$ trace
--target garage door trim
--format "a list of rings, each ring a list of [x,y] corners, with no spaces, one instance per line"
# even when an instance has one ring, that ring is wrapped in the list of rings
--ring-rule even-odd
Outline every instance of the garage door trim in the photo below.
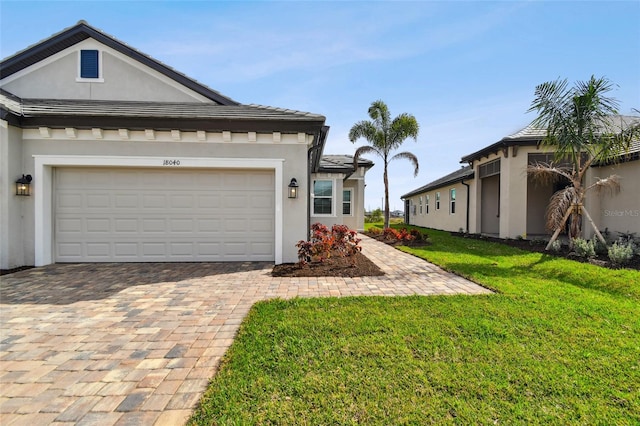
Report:
[[[157,157],[133,157],[111,156],[102,157],[92,156],[61,156],[35,155],[34,183],[35,223],[35,266],[42,266],[53,263],[53,171],[53,167],[75,166],[157,168],[174,168],[233,169],[252,169],[273,170],[275,175],[274,189],[275,195],[275,264],[282,263],[283,225],[283,211],[282,207],[283,185],[283,169],[284,159],[227,158]]]

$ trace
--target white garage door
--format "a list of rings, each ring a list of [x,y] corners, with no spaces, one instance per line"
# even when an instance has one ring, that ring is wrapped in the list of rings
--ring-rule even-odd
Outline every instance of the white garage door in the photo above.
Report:
[[[55,202],[54,221],[55,262],[145,262],[178,261],[273,261],[275,246],[274,171],[253,170],[111,169],[59,168],[55,172],[54,198]]]

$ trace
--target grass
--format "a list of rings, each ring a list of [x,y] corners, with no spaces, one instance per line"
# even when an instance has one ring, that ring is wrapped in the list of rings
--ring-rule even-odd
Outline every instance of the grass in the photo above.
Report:
[[[383,298],[376,297],[277,300],[255,304],[192,418],[190,424],[594,424],[640,425],[640,272],[628,270],[611,270],[482,241],[451,237],[447,233],[428,230],[433,246],[408,251],[498,291],[490,296],[446,296]]]

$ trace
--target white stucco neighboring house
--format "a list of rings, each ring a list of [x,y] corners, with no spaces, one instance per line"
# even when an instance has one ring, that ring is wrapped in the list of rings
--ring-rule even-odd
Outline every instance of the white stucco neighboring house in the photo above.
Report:
[[[463,168],[424,186],[411,191],[401,197],[405,203],[405,219],[407,223],[444,230],[486,234],[502,238],[543,237],[550,234],[545,228],[545,214],[550,197],[563,186],[561,182],[544,184],[535,181],[527,175],[527,165],[553,162],[554,154],[550,148],[540,145],[546,131],[529,126],[517,132],[462,158]],[[627,152],[611,164],[593,164],[585,175],[585,184],[589,185],[595,182],[597,177],[602,178],[615,174],[621,177],[621,192],[614,194],[587,192],[585,207],[600,230],[607,231],[615,238],[619,232],[640,234],[640,160],[640,141],[635,140]],[[583,224],[584,238],[592,238],[594,229],[585,218]],[[632,116],[618,116],[613,119],[627,125],[640,119]],[[440,210],[435,206],[440,198]]]
[[[190,78],[82,21],[4,60],[0,64],[0,269],[65,262],[268,261],[278,263],[297,261],[295,242],[307,238],[309,223],[319,218],[328,224],[343,224],[362,230],[364,217],[364,175],[373,164],[366,160],[354,171],[348,156],[322,156],[328,130],[324,115],[238,102]],[[28,196],[18,195],[17,182],[30,176]],[[294,199],[289,195],[295,182],[297,190]]]

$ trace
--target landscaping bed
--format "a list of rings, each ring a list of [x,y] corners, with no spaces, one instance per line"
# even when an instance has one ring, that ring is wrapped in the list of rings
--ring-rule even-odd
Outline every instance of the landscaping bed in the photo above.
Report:
[[[505,239],[477,234],[469,234],[457,232],[451,232],[452,236],[486,241],[498,243],[528,251],[542,253],[549,255],[591,264],[612,269],[619,269],[620,266],[613,264],[609,259],[607,253],[598,253],[593,257],[586,258],[578,256],[577,254],[569,249],[568,245],[562,245],[561,249],[556,252],[549,250],[545,250],[548,241],[540,240],[514,239]],[[633,258],[621,267],[640,271],[640,257],[636,253]]]
[[[364,255],[359,252],[352,256],[344,257],[337,253],[322,262],[311,262],[305,265],[294,263],[275,265],[272,271],[272,276],[277,277],[318,277],[322,276],[343,277],[380,276],[385,273]]]

